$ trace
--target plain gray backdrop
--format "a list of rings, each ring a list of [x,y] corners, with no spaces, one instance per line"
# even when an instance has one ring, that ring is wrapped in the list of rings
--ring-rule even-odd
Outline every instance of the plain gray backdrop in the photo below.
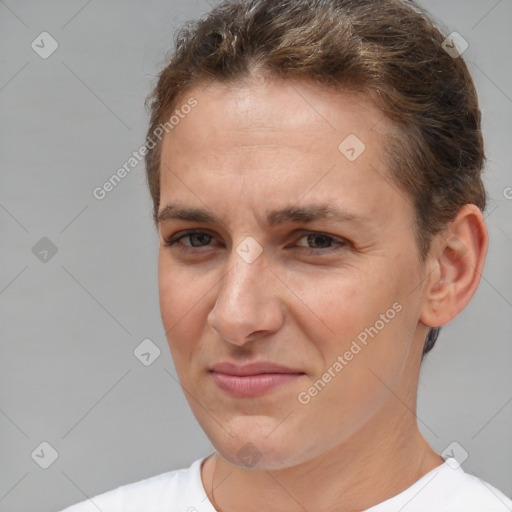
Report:
[[[151,220],[151,203],[142,162],[101,201],[92,195],[144,142],[148,119],[143,103],[172,47],[173,35],[180,23],[210,9],[206,2],[181,0],[66,0],[0,0],[0,218],[1,240],[0,289],[0,512],[55,511],[117,486],[187,465],[214,450],[190,411],[176,377],[160,317],[157,282],[158,239]],[[422,2],[449,30],[459,32],[470,45],[464,54],[476,83],[481,104],[488,162],[485,177],[489,198],[486,220],[490,234],[490,248],[481,285],[467,308],[441,332],[437,345],[423,363],[419,392],[418,422],[426,438],[439,453],[451,445],[458,457],[468,454],[462,466],[512,496],[512,275],[510,265],[512,250],[512,122],[512,72],[510,64],[512,5],[511,0],[436,0]],[[134,356],[135,347],[148,338],[162,351],[149,367]],[[54,44],[59,47],[47,57]],[[56,458],[47,469],[41,467]]]

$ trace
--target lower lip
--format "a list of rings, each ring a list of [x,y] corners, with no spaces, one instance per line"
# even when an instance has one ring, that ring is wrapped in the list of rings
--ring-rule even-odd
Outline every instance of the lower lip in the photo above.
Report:
[[[235,396],[241,397],[248,396],[255,396],[266,393],[283,385],[294,381],[303,374],[276,373],[240,376],[216,372],[211,372],[213,378],[217,385],[223,390]]]

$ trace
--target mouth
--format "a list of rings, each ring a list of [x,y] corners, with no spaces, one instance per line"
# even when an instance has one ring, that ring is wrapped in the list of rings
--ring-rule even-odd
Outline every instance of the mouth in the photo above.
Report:
[[[230,363],[220,363],[211,367],[209,371],[214,381],[219,388],[230,395],[238,397],[248,397],[262,395],[278,388],[284,385],[292,383],[305,374],[305,372],[269,362],[260,362],[241,366]]]

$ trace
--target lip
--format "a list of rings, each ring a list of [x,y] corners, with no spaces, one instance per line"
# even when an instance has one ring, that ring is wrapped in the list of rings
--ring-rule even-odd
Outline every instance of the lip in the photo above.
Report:
[[[303,374],[304,372],[298,369],[293,369],[279,364],[266,361],[245,364],[247,365],[238,365],[228,362],[217,363],[210,368],[210,371],[238,376],[245,376],[263,374]]]
[[[261,395],[293,381],[305,374],[304,372],[281,365],[269,362],[257,362],[241,366],[225,362],[227,363],[218,363],[210,368],[210,372],[218,387],[224,391],[236,397],[245,397]]]

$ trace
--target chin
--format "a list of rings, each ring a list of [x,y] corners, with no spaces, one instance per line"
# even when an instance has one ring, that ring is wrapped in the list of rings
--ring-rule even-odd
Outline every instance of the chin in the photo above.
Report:
[[[282,446],[278,449],[267,441],[265,445],[260,442],[247,441],[241,444],[234,443],[233,445],[216,447],[218,453],[231,464],[243,469],[254,470],[275,470],[284,469],[297,463],[290,458],[288,451]]]
[[[211,417],[203,414],[203,410],[195,417],[219,455],[230,463],[240,468],[262,470],[276,470],[283,469],[300,464],[309,458],[306,453],[308,449],[303,439],[295,439],[296,433],[296,427],[290,422],[289,428],[279,419],[273,416],[241,414],[226,418],[218,417],[218,422],[212,422]],[[316,454],[310,454],[312,458]]]
[[[212,443],[219,455],[233,465],[243,469],[266,470],[276,470],[285,469],[299,464],[307,458],[302,451],[304,443],[300,442],[300,454],[298,451],[298,447],[285,443],[286,438],[290,444],[291,439],[284,429],[283,431],[284,436],[268,436],[267,432],[259,435],[253,431],[250,435],[241,435],[233,432],[233,437],[229,437],[227,434],[221,438],[209,439]]]

